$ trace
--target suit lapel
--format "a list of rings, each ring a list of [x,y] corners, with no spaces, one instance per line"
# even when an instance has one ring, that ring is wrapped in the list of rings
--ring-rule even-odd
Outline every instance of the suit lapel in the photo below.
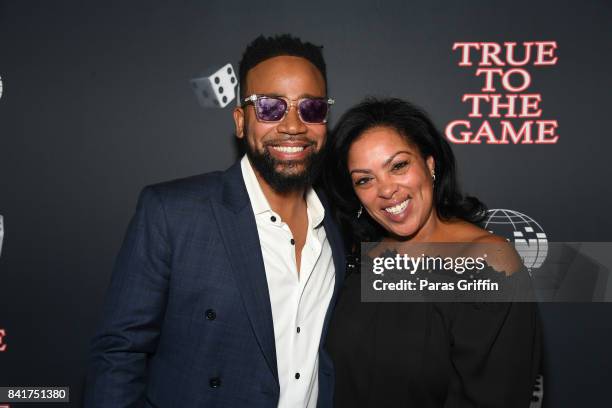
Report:
[[[323,341],[326,337],[327,331],[340,289],[342,286],[344,279],[346,259],[343,242],[338,229],[330,215],[331,211],[325,197],[321,192],[317,192],[323,204],[325,209],[324,226],[329,243],[332,250],[332,254],[335,270],[335,279],[334,290],[331,301],[326,314],[323,328],[322,339]]]
[[[271,305],[262,254],[255,219],[248,195],[245,187],[239,161],[223,174],[222,202],[213,201],[213,207],[225,248],[229,254],[229,258],[244,305],[258,342],[269,366],[278,381],[278,377],[274,333]]]
[[[324,220],[324,225],[328,239],[329,239],[332,250],[332,255],[334,263],[336,280],[335,282],[334,293],[335,295],[344,279],[344,272],[346,259],[344,253],[343,244],[336,227],[326,213]]]

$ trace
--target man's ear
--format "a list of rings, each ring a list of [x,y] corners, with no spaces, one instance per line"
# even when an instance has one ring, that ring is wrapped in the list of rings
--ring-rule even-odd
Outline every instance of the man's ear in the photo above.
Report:
[[[243,131],[244,127],[245,113],[242,107],[236,107],[233,112],[233,117],[235,124],[235,133],[238,138],[242,138],[244,137],[244,133]]]

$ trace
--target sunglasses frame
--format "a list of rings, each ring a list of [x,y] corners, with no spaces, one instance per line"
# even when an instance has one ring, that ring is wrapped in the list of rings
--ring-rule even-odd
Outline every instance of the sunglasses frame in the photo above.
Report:
[[[334,98],[326,97],[306,97],[294,100],[281,96],[273,96],[262,94],[253,94],[243,99],[242,107],[249,104],[253,105],[255,109],[255,114],[258,121],[266,123],[277,123],[282,121],[286,117],[292,106],[295,106],[299,117],[302,122],[306,124],[326,124],[328,119],[330,108],[335,102]],[[256,103],[260,98],[279,99],[286,101],[287,107],[283,115],[279,120],[269,121],[261,119],[258,114],[256,107]],[[325,118],[322,122],[308,122],[303,119],[299,107],[300,103],[305,100],[322,100],[326,102],[328,106]]]

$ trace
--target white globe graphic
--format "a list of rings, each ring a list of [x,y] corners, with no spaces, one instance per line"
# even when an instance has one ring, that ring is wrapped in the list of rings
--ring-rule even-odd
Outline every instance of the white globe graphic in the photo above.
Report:
[[[542,265],[546,258],[548,253],[548,242],[546,234],[540,225],[530,217],[517,211],[506,209],[489,209],[484,225],[484,228],[495,234],[506,238],[509,242],[513,242],[516,249],[523,260],[524,266],[530,269],[538,268]]]

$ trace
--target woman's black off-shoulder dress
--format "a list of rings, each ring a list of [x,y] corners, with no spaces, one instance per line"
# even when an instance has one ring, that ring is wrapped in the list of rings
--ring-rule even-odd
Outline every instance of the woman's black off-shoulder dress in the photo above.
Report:
[[[541,332],[536,303],[361,303],[360,298],[360,273],[352,273],[347,276],[330,325],[326,346],[334,362],[335,374],[335,406],[339,408],[376,407],[415,407],[419,408],[436,407],[512,407],[529,408],[533,385],[540,368]]]

